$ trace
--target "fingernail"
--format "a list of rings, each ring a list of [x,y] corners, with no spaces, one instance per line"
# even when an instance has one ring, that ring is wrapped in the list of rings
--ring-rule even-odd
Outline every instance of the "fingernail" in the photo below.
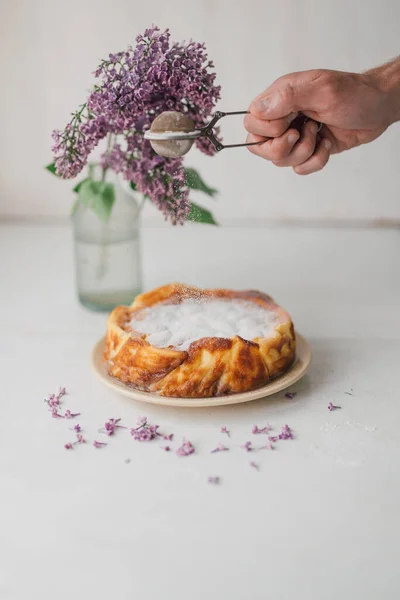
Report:
[[[309,121],[310,124],[309,127],[311,129],[312,133],[317,133],[317,132],[319,125],[314,121]]]
[[[298,113],[299,112],[292,112],[294,113],[290,113],[287,118],[289,123],[291,123],[296,117],[297,119]]]
[[[330,140],[328,139],[324,139],[322,143],[323,143],[323,145],[326,150],[330,150],[330,149],[332,146],[332,144]]]
[[[254,106],[255,110],[259,113],[263,113],[267,112],[270,106],[270,102],[268,98],[269,97],[266,97],[255,101]]]
[[[289,145],[293,145],[297,142],[299,138],[299,134],[293,132],[288,135],[288,141]]]

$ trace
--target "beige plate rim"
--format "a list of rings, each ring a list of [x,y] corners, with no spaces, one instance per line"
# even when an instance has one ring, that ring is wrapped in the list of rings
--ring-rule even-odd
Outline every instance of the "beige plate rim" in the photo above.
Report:
[[[108,375],[103,357],[105,337],[101,338],[93,347],[91,360],[92,367],[104,385],[123,395],[142,402],[167,406],[196,408],[229,405],[247,402],[266,397],[281,391],[292,385],[301,379],[309,368],[312,357],[311,347],[303,337],[296,332],[296,359],[290,370],[263,386],[248,392],[232,394],[225,396],[206,398],[189,398],[167,397],[152,393],[133,389],[127,386],[118,380]]]

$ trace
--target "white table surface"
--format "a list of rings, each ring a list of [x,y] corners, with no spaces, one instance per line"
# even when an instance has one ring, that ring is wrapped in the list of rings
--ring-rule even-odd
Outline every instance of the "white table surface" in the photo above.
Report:
[[[70,231],[66,226],[0,226],[0,317],[1,387],[0,449],[0,599],[5,600],[157,599],[198,600],[280,600],[395,599],[399,598],[400,404],[400,235],[398,231],[295,228],[146,228],[143,233],[144,288],[176,280],[204,286],[263,289],[289,310],[298,329],[312,344],[314,359],[309,375],[293,387],[298,395],[291,401],[280,395],[248,404],[214,409],[172,409],[135,403],[103,387],[89,368],[89,354],[94,343],[105,331],[105,315],[87,312],[75,301]],[[133,426],[136,416],[146,414],[151,421],[177,436],[173,448],[184,435],[194,443],[197,453],[183,459],[159,449],[160,443],[137,443],[123,429],[99,451],[88,444],[67,452],[62,445],[73,438],[69,421],[51,419],[42,398],[62,385],[70,391],[64,406],[83,413],[79,420],[88,439],[101,438],[95,431],[110,417],[121,417],[124,424]],[[251,425],[270,423],[277,428],[288,422],[297,439],[277,443],[276,450],[245,453],[239,444],[262,437],[251,436]],[[209,454],[220,440],[232,447],[228,453]],[[227,425],[233,434],[230,441],[219,434],[220,426]],[[220,487],[207,484],[209,474],[223,478]],[[330,401],[343,407],[333,413],[326,409]],[[260,464],[259,473],[248,465],[251,459]]]

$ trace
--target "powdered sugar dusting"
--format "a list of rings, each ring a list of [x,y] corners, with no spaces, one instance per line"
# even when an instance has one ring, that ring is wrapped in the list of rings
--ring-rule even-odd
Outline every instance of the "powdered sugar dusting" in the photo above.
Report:
[[[205,337],[230,338],[237,335],[247,340],[251,340],[258,337],[265,337],[273,328],[276,322],[276,314],[249,301],[243,300],[233,300],[211,299],[203,300],[185,299],[182,303],[178,304],[161,303],[134,313],[129,325],[132,330],[139,334],[145,334],[145,339],[151,344],[157,347],[172,347],[182,350],[187,350],[192,342]]]

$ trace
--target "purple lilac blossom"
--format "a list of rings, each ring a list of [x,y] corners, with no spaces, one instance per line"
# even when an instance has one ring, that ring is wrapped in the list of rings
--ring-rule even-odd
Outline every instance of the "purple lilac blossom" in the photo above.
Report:
[[[110,418],[105,424],[103,429],[100,429],[99,431],[109,436],[114,435],[115,432],[117,428],[125,428],[125,427],[118,424],[121,420],[120,418],[114,419],[116,418]]]
[[[150,441],[160,435],[158,431],[159,426],[149,424],[146,417],[141,417],[137,419],[137,427],[130,430],[130,433],[136,441]]]
[[[248,453],[249,452],[253,450],[252,443],[250,440],[243,445],[241,445],[241,448],[245,449]]]
[[[107,443],[106,442],[102,442],[95,440],[93,442],[93,446],[96,448],[101,448],[107,445]]]
[[[102,155],[101,164],[103,168],[110,168],[135,184],[137,190],[150,199],[172,224],[183,223],[189,215],[190,207],[182,159],[165,158],[157,155],[143,136],[156,116],[166,110],[183,112],[192,118],[197,128],[206,124],[220,95],[220,87],[215,85],[215,73],[209,71],[215,67],[208,59],[204,44],[193,42],[179,44],[171,42],[169,30],[161,32],[158,27],[152,27],[136,38],[136,46],[128,47],[126,51],[108,55],[108,59],[102,61],[94,74],[98,81],[85,104],[75,114],[63,131],[53,131],[53,151],[57,175],[66,178],[75,177],[87,163],[89,155],[99,142],[109,134],[118,139],[107,152]],[[215,151],[211,143],[205,138],[199,138],[195,144],[205,154],[212,155]]]
[[[223,451],[228,451],[229,449],[229,448],[220,443],[219,443],[216,448],[214,448],[211,452],[211,453],[215,453]]]
[[[269,424],[262,428],[260,428],[256,425],[253,426],[252,431],[253,434],[265,434],[272,429],[272,428]]]
[[[218,485],[220,482],[221,481],[219,476],[209,476],[208,479],[208,483],[216,485]]]
[[[288,425],[283,425],[279,434],[280,435],[270,436],[268,437],[269,441],[273,442],[277,442],[279,440],[283,440],[292,439],[294,438],[293,433],[291,429]]]
[[[341,409],[341,407],[337,405],[333,405],[332,401],[331,403],[330,401],[328,405],[328,410],[331,411],[333,411],[337,409]]]
[[[185,439],[184,439],[182,444],[176,451],[176,455],[181,456],[187,456],[195,452],[195,449],[191,442]]]

